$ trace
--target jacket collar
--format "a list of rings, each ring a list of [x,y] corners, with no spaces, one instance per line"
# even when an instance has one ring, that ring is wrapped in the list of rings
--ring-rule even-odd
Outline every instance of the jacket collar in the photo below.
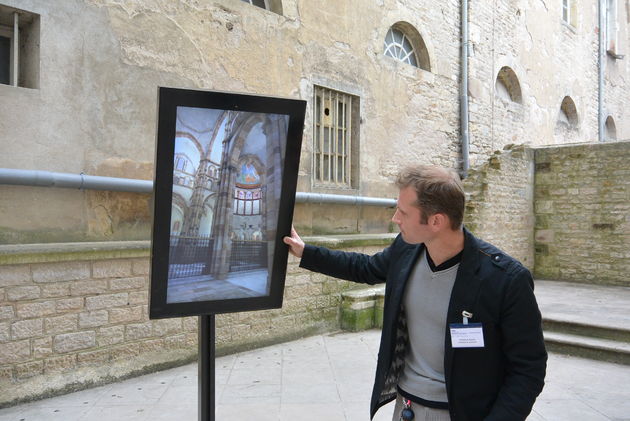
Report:
[[[480,265],[480,262],[478,254],[479,252],[479,244],[477,238],[464,227],[463,229],[464,235],[464,247],[462,256],[462,260],[460,266],[460,272],[465,272],[469,274],[477,273]]]

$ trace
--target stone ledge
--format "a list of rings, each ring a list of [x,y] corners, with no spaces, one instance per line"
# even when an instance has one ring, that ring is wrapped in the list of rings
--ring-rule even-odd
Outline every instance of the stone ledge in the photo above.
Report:
[[[151,241],[112,241],[110,242],[82,242],[0,245],[0,265],[60,262],[73,261],[100,260],[126,258],[150,258]],[[398,233],[388,233],[384,234],[363,234],[314,236],[303,237],[307,243],[332,248],[343,248],[367,246],[388,246],[395,238]]]
[[[334,249],[368,246],[387,246],[391,244],[398,234],[399,233],[386,233],[382,234],[361,234],[339,235],[313,236],[306,236],[302,238],[308,244],[322,246]]]
[[[612,148],[621,146],[625,148],[627,144],[630,144],[630,139],[622,139],[624,140],[607,141],[603,143],[598,141],[570,143],[553,145],[546,145],[528,146],[535,151],[543,151],[557,149],[566,149],[582,147],[585,148]]]
[[[145,258],[150,256],[150,241],[113,241],[109,242],[92,242],[58,243],[0,245],[0,265],[43,263],[73,261],[98,260],[126,258]]]

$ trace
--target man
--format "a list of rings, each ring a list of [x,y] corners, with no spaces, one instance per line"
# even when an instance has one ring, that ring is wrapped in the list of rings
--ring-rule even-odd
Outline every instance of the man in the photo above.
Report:
[[[453,171],[438,167],[422,166],[403,170],[396,181],[400,191],[393,220],[399,227],[401,232],[388,248],[372,256],[305,245],[294,229],[284,240],[293,255],[301,258],[300,267],[339,278],[369,284],[386,282],[383,326],[371,407],[372,419],[379,408],[393,399],[397,400],[393,421],[407,419],[415,413],[414,420],[515,421],[526,418],[543,386],[547,359],[541,328],[541,317],[533,292],[531,273],[517,261],[493,246],[475,237],[462,226],[465,197],[459,176]]]

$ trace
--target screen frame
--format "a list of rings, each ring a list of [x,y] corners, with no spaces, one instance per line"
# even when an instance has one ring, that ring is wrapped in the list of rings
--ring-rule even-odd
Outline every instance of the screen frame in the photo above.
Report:
[[[158,110],[153,198],[154,204],[150,265],[149,319],[203,315],[280,308],[282,304],[287,264],[288,248],[282,241],[284,236],[290,235],[292,222],[306,106],[306,101],[293,99],[226,92],[158,87]],[[269,268],[269,294],[265,296],[169,303],[167,297],[171,218],[177,107],[202,108],[285,115],[289,116],[281,184],[281,192],[271,268]]]

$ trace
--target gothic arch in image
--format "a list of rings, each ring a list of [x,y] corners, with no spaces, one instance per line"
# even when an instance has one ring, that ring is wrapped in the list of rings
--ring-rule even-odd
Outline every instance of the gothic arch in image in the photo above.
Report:
[[[283,116],[254,113],[231,113],[226,114],[220,173],[212,231],[214,240],[213,256],[211,266],[211,273],[218,279],[224,279],[230,270],[234,248],[233,233],[241,227],[235,226],[235,193],[237,189],[237,178],[241,174],[243,165],[251,164],[260,178],[260,236],[262,241],[266,243],[266,251],[263,263],[265,267],[272,267],[273,243],[276,233],[276,224],[281,191],[282,171],[282,161],[284,154],[284,146],[280,140],[286,136],[287,128],[287,119]]]

